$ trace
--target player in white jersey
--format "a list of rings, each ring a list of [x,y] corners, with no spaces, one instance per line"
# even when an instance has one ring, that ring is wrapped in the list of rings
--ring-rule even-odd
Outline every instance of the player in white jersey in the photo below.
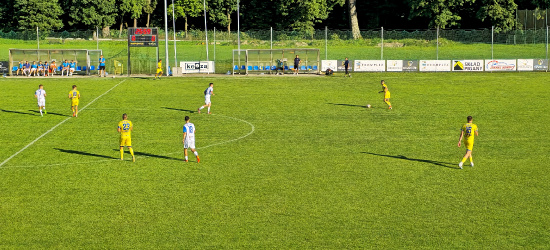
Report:
[[[213,83],[210,83],[208,88],[204,91],[205,97],[205,105],[201,106],[198,110],[198,113],[201,113],[201,111],[204,107],[208,107],[208,114],[211,114],[210,110],[211,108],[211,101],[210,99],[211,95],[214,95],[213,90]]]
[[[194,124],[189,122],[190,118],[189,116],[185,116],[185,120],[186,122],[184,126],[183,127],[183,140],[184,148],[185,162],[188,162],[188,149],[189,147],[196,157],[198,164],[200,161],[200,157],[199,159],[198,153],[195,149],[195,132],[196,132]]]
[[[44,114],[47,114],[45,107],[45,102],[46,92],[43,88],[43,86],[41,83],[39,86],[39,89],[35,91],[35,98],[37,98],[38,105],[41,116],[43,116],[43,114],[42,110],[44,110]]]

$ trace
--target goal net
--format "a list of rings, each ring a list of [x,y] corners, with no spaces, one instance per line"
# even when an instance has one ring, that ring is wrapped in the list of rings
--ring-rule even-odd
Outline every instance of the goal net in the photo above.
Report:
[[[300,63],[298,67],[298,73],[319,74],[320,72],[320,49],[303,49],[295,48],[293,49],[259,49],[233,50],[233,74],[279,74],[294,73],[294,60],[297,55],[300,59]]]

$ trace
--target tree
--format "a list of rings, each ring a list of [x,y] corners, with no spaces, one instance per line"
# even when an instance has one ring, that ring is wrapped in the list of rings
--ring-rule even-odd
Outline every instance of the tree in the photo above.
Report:
[[[295,30],[313,32],[315,23],[319,23],[328,18],[329,13],[330,13],[336,4],[343,5],[345,0],[305,0],[297,2],[293,0],[282,0],[279,6],[275,6],[276,10],[275,15],[279,15],[285,18],[285,22],[290,25],[282,25],[279,22],[279,26],[283,26],[283,28],[290,28]]]
[[[153,12],[155,9],[157,4],[157,0],[145,0],[145,4],[143,8],[144,12],[147,13],[147,22],[146,27],[149,27],[150,21],[150,17]]]
[[[137,27],[137,18],[138,20],[141,16],[143,12],[144,7],[147,0],[130,0],[128,1],[129,7],[129,13],[132,19],[134,19],[134,27]]]
[[[458,26],[461,19],[461,15],[460,17],[457,12],[465,7],[463,6],[474,2],[476,0],[434,0],[436,1],[428,0],[409,0],[409,4],[411,7],[410,19],[411,18],[419,16],[422,17],[427,17],[429,20],[429,26],[434,28],[437,27],[444,28],[452,26]]]
[[[483,21],[488,20],[491,24],[495,26],[495,30],[496,32],[512,30],[516,24],[515,13],[517,6],[513,0],[482,0],[482,6],[477,14],[479,18]]]
[[[6,31],[10,30],[15,26],[14,23],[15,22],[14,15],[13,15],[9,13],[14,13],[14,8],[15,1],[13,0],[6,0],[6,4],[0,4],[0,30],[2,30]]]
[[[350,18],[350,24],[352,32],[353,38],[356,39],[362,38],[360,31],[357,17],[356,0],[349,0],[348,2]]]
[[[237,0],[210,0],[209,2],[208,9],[209,19],[223,26],[227,26],[227,31],[230,32],[231,18],[231,14],[235,12],[237,8]]]
[[[203,9],[203,5],[202,1],[198,0],[176,0],[174,3],[175,7],[174,11],[175,15],[175,19],[182,17],[185,19],[185,27],[184,25],[185,33],[185,34],[187,38],[188,24],[188,17],[196,17],[200,15],[202,13]],[[168,12],[169,15],[172,16],[172,11],[171,13],[172,5],[170,5]]]
[[[23,30],[33,30],[37,27],[41,30],[50,31],[59,29],[63,27],[62,19],[61,21],[58,17],[64,13],[58,3],[58,0],[51,0],[47,1],[39,0],[16,0],[14,7],[16,11],[15,15],[19,28]]]
[[[67,23],[72,26],[76,24],[83,24],[86,28],[93,29],[97,27],[101,27],[103,32],[103,36],[109,36],[110,34],[109,27],[115,23],[116,11],[115,2],[108,0],[73,0],[73,3],[70,8],[70,12],[69,16],[73,19]]]

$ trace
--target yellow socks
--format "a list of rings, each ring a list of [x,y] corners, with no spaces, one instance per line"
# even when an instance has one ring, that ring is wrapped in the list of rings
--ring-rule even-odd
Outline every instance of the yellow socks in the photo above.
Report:
[[[120,149],[120,159],[123,159],[123,155],[124,151],[122,147]]]
[[[461,162],[463,163],[468,159],[464,157]]]
[[[129,148],[129,150],[132,156],[134,156],[134,152],[132,148]]]
[[[471,163],[473,163],[473,159],[471,155],[469,158],[469,159]]]

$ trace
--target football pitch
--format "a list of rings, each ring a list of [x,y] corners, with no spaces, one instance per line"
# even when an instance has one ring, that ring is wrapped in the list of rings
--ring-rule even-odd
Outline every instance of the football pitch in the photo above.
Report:
[[[265,248],[288,249],[321,248],[546,248],[550,246],[550,108],[550,75],[543,73],[366,73],[354,74],[353,78],[316,76],[245,77],[237,76],[166,78],[155,80],[151,78],[0,78],[0,248]],[[460,129],[470,114],[479,128],[473,152],[474,167],[457,168],[466,148],[457,148]],[[196,144],[202,162],[197,163],[191,153],[189,163],[183,162],[182,128],[185,116],[190,116],[197,129]],[[132,143],[136,154],[135,163],[126,148],[124,161],[119,160],[117,125],[124,112],[133,123]],[[204,102],[203,92],[210,82],[215,83],[211,115],[195,112]],[[79,117],[71,117],[69,92],[75,83],[82,96]],[[40,117],[33,94],[41,83],[47,92],[46,103],[47,115]],[[380,93],[380,79],[386,80],[394,109],[389,111]]]

